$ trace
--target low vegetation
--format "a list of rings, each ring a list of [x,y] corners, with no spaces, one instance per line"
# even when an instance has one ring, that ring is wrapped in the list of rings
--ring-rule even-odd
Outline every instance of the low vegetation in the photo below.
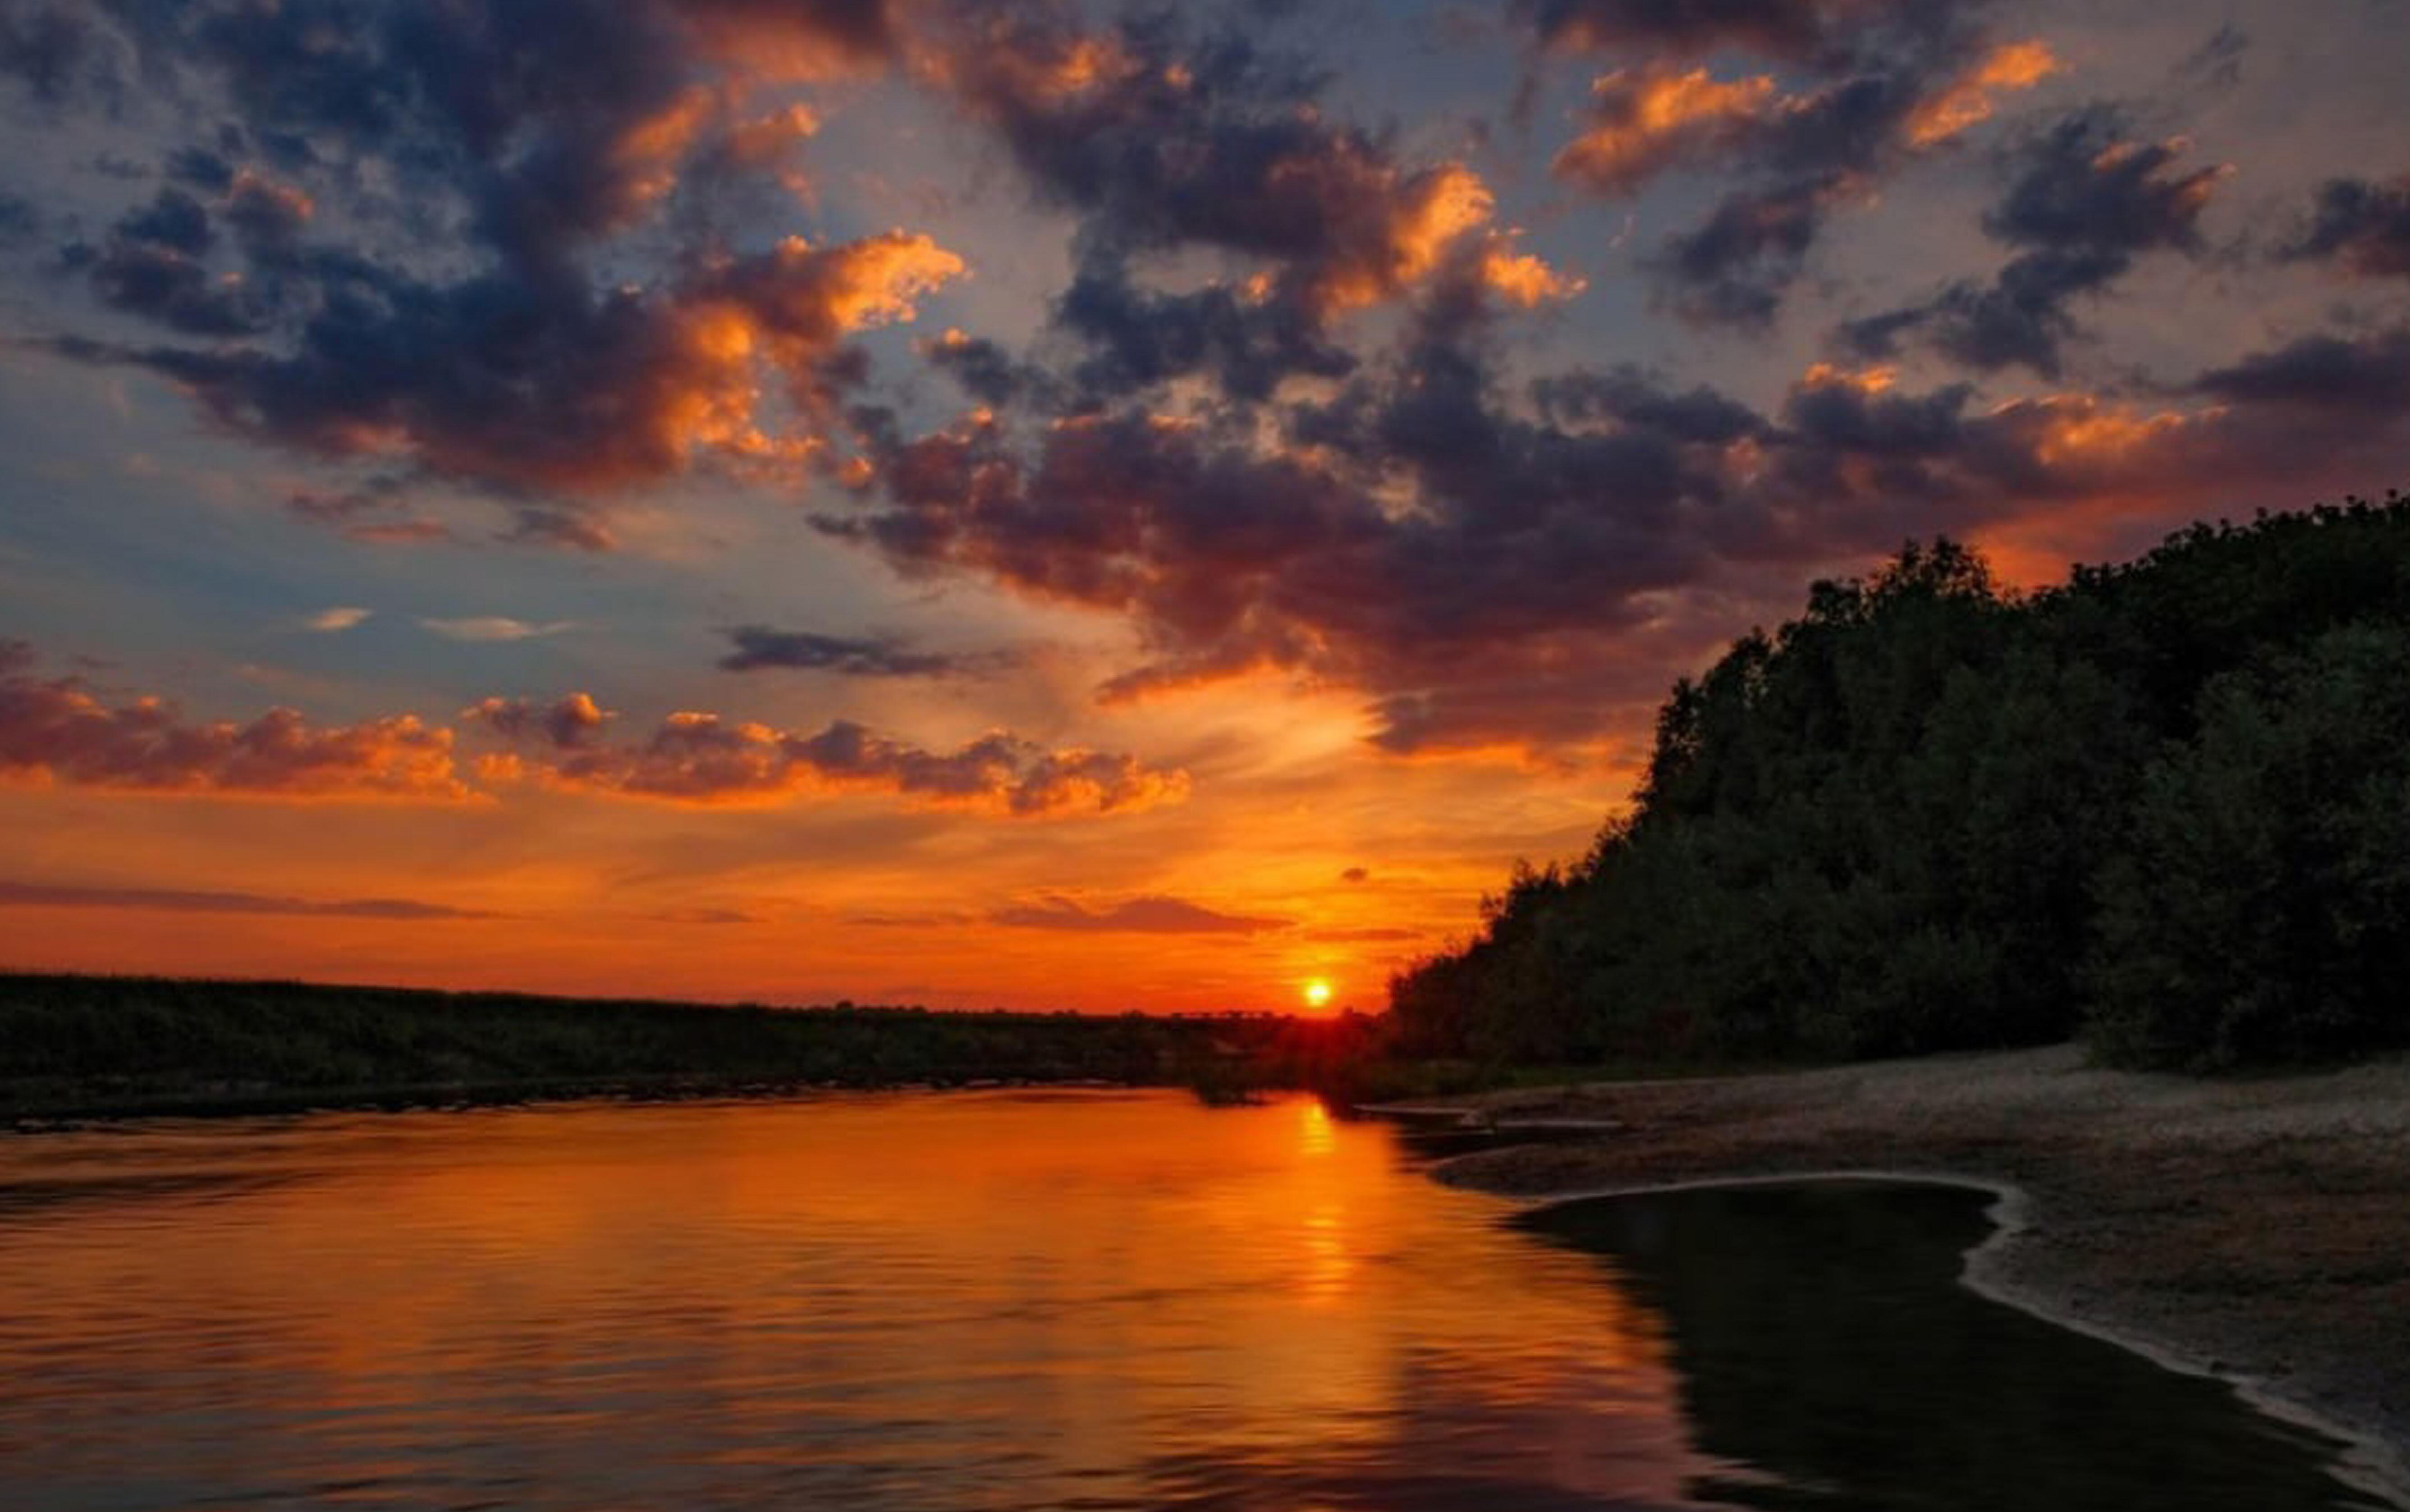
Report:
[[[1392,1019],[1401,1054],[1504,1062],[1824,1060],[2033,1044],[2081,1035],[2112,1063],[2200,1069],[2329,1059],[2410,1043],[2410,500],[2392,497],[2182,531],[2136,562],[2077,569],[2065,585],[2024,596],[1999,589],[1982,558],[1952,541],[1909,545],[1868,580],[1816,583],[1799,619],[1743,637],[1702,677],[1677,683],[1661,710],[1650,765],[1631,807],[1573,864],[1518,867],[1474,938],[1392,979]]]
[[[1266,1015],[1172,1017],[934,1011],[850,1006],[786,1009],[238,981],[81,976],[0,975],[0,1114],[24,1118],[128,1112],[225,1112],[334,1105],[432,1103],[606,1094],[670,1097],[817,1086],[865,1087],[1006,1082],[1193,1085],[1211,1097],[1239,1097],[1266,1085],[1301,1085],[1346,1057],[1350,1021],[1321,1025]]]

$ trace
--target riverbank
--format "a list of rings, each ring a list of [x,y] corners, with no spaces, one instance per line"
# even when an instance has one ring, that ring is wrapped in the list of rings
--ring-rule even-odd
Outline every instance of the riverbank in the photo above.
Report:
[[[2214,1082],[2088,1068],[2074,1046],[2038,1051],[1876,1064],[1793,1073],[1664,1083],[1606,1083],[1449,1098],[1434,1105],[1507,1128],[1523,1122],[1559,1130],[1559,1141],[1475,1152],[1435,1168],[1444,1182],[1504,1195],[1546,1200],[1678,1184],[1858,1171],[1957,1179],[1998,1191],[2000,1231],[1970,1258],[1967,1280],[1980,1290],[2185,1368],[2225,1377],[2273,1410],[2343,1432],[2361,1446],[2359,1469],[2410,1506],[2410,1058],[2325,1073]],[[1561,1131],[1588,1122],[1597,1137],[1565,1143]]]

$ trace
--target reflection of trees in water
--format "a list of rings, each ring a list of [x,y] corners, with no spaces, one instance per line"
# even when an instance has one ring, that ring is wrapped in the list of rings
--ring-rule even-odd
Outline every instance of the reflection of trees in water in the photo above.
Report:
[[[1765,1484],[1746,1476],[1694,1487],[1694,1495],[1747,1506],[1951,1512],[2270,1512],[2370,1506],[2323,1472],[2321,1441],[2254,1412],[2220,1382],[2175,1374],[2129,1353],[1988,1301],[1955,1284],[1962,1253],[1988,1230],[1981,1194],[1930,1185],[1820,1184],[1800,1186],[1704,1189],[1575,1204],[1526,1220],[1539,1233],[1602,1255],[1640,1301],[1665,1316],[1684,1407],[1700,1450],[1773,1477]]]

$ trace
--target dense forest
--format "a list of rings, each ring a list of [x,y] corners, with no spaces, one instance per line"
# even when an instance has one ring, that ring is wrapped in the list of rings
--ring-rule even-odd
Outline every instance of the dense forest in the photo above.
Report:
[[[1822,1060],[2040,1043],[2080,1035],[2112,1064],[2203,1069],[2326,1059],[2410,1043],[2410,498],[2191,527],[2129,564],[2077,568],[2064,585],[2027,594],[2002,591],[1979,555],[1947,540],[1908,546],[1868,579],[1814,584],[1802,615],[1770,634],[1753,631],[1662,704],[1647,774],[1630,807],[1571,865],[1520,865],[1473,940],[1394,977],[1390,1002],[1401,1052],[1507,1062]]]
[[[140,1112],[208,1112],[345,1105],[405,1105],[603,1095],[651,1097],[725,1094],[815,1086],[875,1087],[994,1082],[1185,1084],[1214,1099],[1243,1097],[1256,1086],[1317,1084],[1360,1057],[1363,1020],[1303,1021],[1260,1013],[1176,1017],[1011,1012],[943,1012],[849,1005],[797,1009],[251,981],[0,973],[0,1114],[23,1118]]]

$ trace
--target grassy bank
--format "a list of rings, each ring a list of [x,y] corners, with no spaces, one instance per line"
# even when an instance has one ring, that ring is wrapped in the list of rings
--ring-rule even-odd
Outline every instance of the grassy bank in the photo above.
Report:
[[[1097,1081],[1134,1084],[1296,1083],[1315,1027],[1261,1014],[1169,1018],[1004,1012],[958,1013],[848,1005],[792,1009],[253,981],[0,974],[0,1118],[39,1119],[140,1112],[238,1112],[326,1106],[415,1105],[608,1095],[662,1097],[827,1087]]]

